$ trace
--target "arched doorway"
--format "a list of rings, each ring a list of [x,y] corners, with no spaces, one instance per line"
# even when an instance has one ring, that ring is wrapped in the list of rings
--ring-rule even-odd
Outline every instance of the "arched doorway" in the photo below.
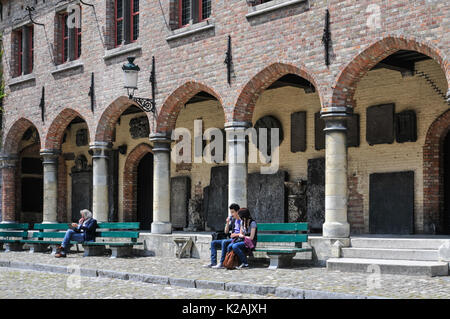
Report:
[[[153,154],[149,152],[141,159],[138,165],[137,174],[137,221],[140,222],[140,229],[145,230],[151,230],[151,224],[153,221]]]
[[[444,161],[444,214],[443,233],[449,235],[450,235],[450,132],[448,132],[446,137],[444,141],[443,153]]]

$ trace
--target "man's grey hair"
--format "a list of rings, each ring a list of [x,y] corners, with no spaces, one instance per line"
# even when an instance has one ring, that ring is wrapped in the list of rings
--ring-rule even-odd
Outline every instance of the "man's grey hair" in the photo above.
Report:
[[[84,209],[79,212],[87,218],[87,219],[92,218],[92,214],[93,215],[91,211],[87,209]]]

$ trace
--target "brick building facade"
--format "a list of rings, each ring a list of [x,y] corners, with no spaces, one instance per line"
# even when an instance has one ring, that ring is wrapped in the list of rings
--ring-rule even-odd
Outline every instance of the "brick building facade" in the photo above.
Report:
[[[92,5],[80,4],[81,28],[64,28],[64,12],[77,1],[2,1],[3,63],[7,96],[4,100],[2,164],[2,221],[64,221],[75,219],[79,202],[90,205],[99,220],[143,220],[156,232],[170,232],[172,228],[170,178],[189,177],[188,198],[205,200],[205,187],[211,186],[214,164],[170,165],[170,133],[177,127],[193,128],[193,121],[201,119],[204,129],[215,127],[235,132],[252,125],[265,116],[272,116],[281,123],[284,135],[280,148],[280,170],[286,172],[285,182],[312,185],[309,175],[310,160],[325,158],[325,168],[321,171],[324,213],[317,218],[329,226],[323,236],[345,237],[352,233],[450,233],[449,157],[450,5],[447,1],[421,0],[370,1],[292,0],[254,1],[235,0],[189,1],[164,0],[158,1],[88,1]],[[156,114],[141,112],[126,95],[121,68],[129,55],[141,69],[137,97],[151,97],[152,92],[149,80],[153,56],[156,64]],[[223,193],[228,201],[251,207],[253,192],[247,192],[247,175],[258,172],[261,164],[228,165],[228,193]],[[370,196],[391,202],[397,200],[379,190],[400,181],[395,173],[413,172],[413,179],[400,175],[412,189],[401,195],[407,205],[381,207],[371,202]],[[291,114],[303,112],[304,149],[292,150],[298,126],[293,124]],[[356,113],[356,143],[346,148],[345,121]],[[230,35],[231,39],[232,65],[229,83],[225,59]],[[150,153],[154,161],[154,174],[138,164]],[[405,215],[399,218],[382,214],[399,207]],[[325,122],[325,138],[317,129],[320,111]],[[287,190],[284,199],[286,208],[280,217],[289,222]],[[327,8],[329,12],[329,42],[324,34]],[[139,174],[151,177],[154,183],[138,182]],[[379,220],[403,224],[390,229]],[[381,105],[385,106],[376,116],[368,110]],[[34,213],[22,209],[24,204],[31,206]],[[31,20],[26,6],[33,6]],[[405,132],[410,133],[404,141],[400,138]],[[141,204],[149,197],[153,204]],[[35,159],[44,159],[42,168]],[[325,139],[321,148],[318,138]],[[382,124],[372,128],[378,119]]]

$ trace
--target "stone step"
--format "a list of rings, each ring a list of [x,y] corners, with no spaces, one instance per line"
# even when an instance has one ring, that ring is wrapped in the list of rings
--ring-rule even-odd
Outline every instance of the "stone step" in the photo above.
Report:
[[[393,249],[371,248],[350,248],[342,248],[342,258],[352,258],[375,259],[407,260],[424,261],[438,261],[438,250],[422,249]]]
[[[432,249],[436,250],[445,242],[450,240],[450,238],[443,238],[439,239],[435,238],[351,238],[351,247],[356,248],[367,248],[402,249]]]
[[[376,273],[377,269],[379,269],[381,275],[386,274],[411,275],[426,276],[447,276],[449,273],[449,264],[446,262],[420,261],[400,260],[374,259],[351,258],[332,258],[327,260],[327,269],[331,271],[353,272],[368,273]]]

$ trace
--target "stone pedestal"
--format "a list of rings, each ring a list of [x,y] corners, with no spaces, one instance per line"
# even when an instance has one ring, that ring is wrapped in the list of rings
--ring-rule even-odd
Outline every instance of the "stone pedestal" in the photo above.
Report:
[[[153,141],[154,166],[154,173],[153,178],[154,182],[153,193],[153,221],[151,227],[151,232],[155,234],[170,234],[172,231],[172,225],[170,219],[170,144],[171,140],[170,136],[164,133],[156,133],[149,136],[152,143]]]
[[[108,222],[109,207],[108,186],[108,164],[109,152],[111,148],[111,143],[105,142],[95,142],[89,146],[93,153],[93,208],[92,206],[93,216],[99,222]]]
[[[248,127],[250,127],[250,124],[246,122],[232,122],[224,124],[227,138],[228,166],[229,172],[228,176],[229,180],[228,197],[228,206],[234,203],[238,204],[241,207],[247,207],[247,160],[245,136],[245,132]]]
[[[43,223],[57,223],[57,213],[58,191],[58,187],[57,183],[58,179],[58,158],[60,154],[60,150],[48,149],[40,150],[40,154],[43,158],[43,170],[44,174],[43,179]]]
[[[0,157],[0,168],[2,171],[2,223],[13,223],[18,222],[19,219],[16,215],[16,167],[18,158],[16,154],[2,154]]]
[[[350,227],[347,218],[347,169],[346,120],[348,115],[352,113],[352,109],[348,107],[332,107],[322,109],[321,116],[325,122],[325,140],[326,146],[325,169],[325,222],[323,225],[323,237],[328,238],[347,238],[350,234]]]

